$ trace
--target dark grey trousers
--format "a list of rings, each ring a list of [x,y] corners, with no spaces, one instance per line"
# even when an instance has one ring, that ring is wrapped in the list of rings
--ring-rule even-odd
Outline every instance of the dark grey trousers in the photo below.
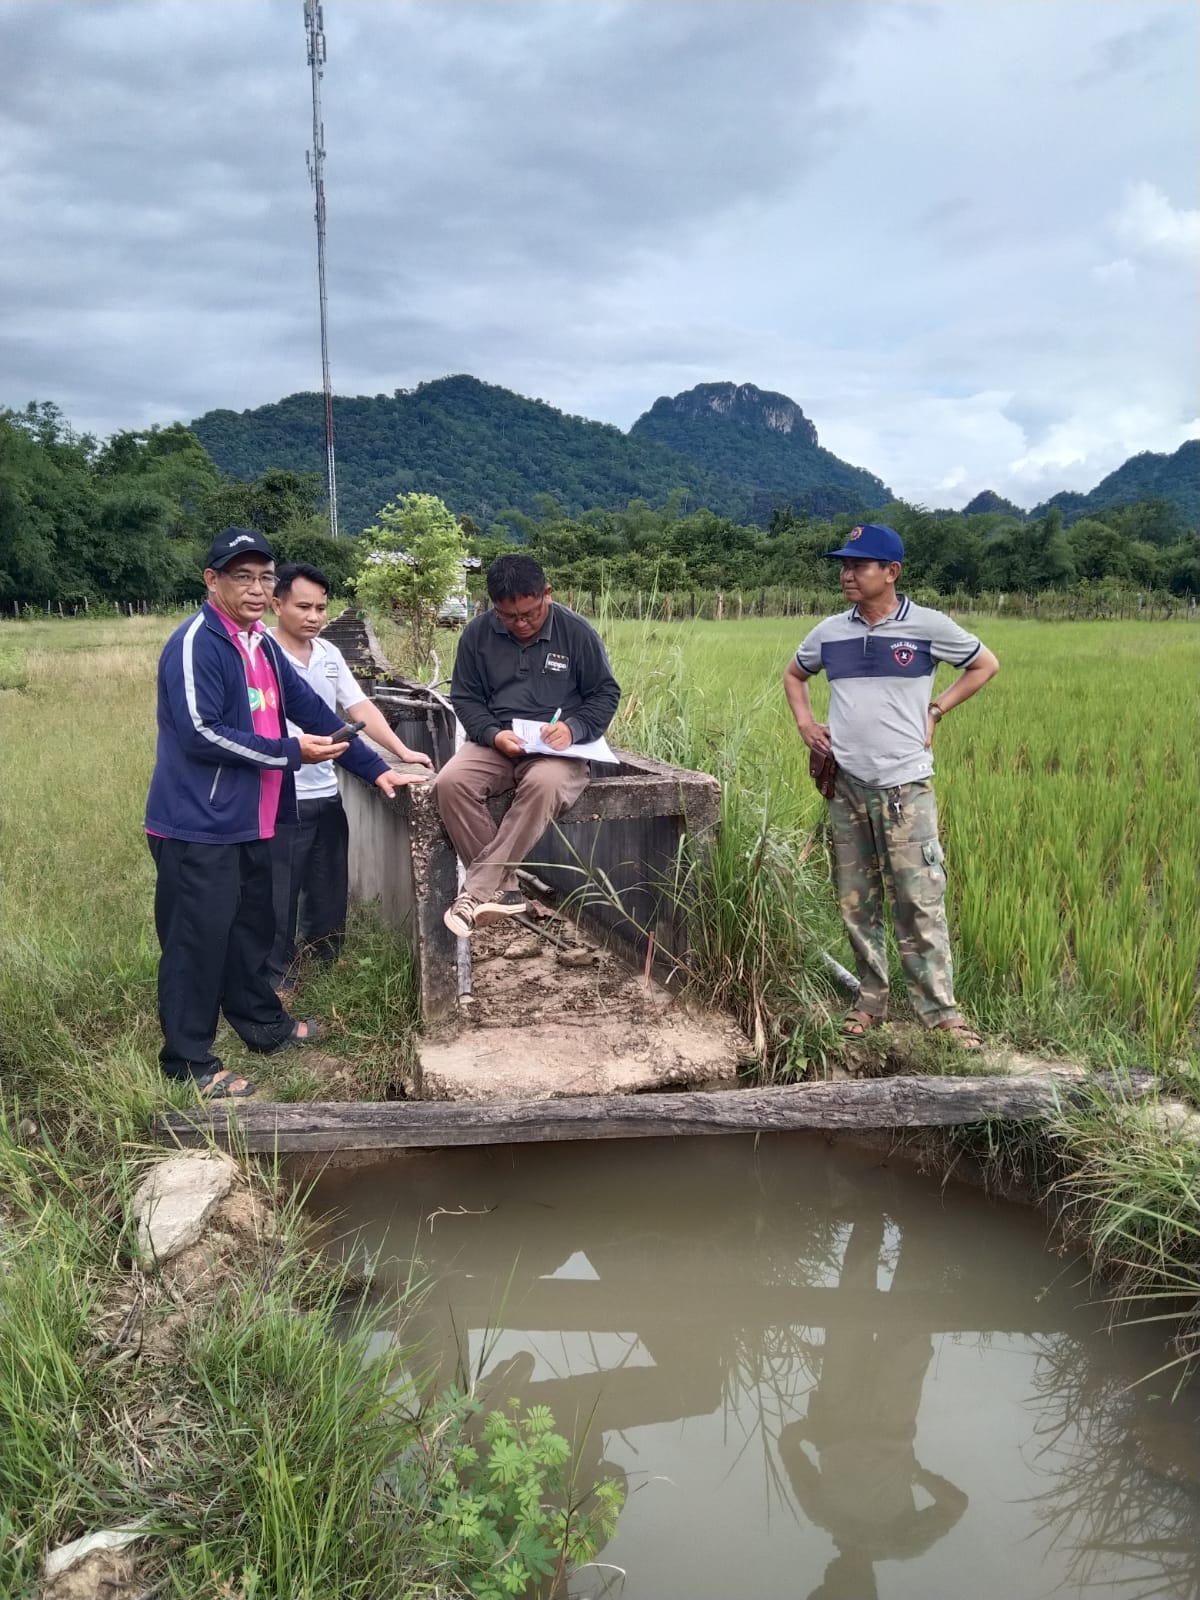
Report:
[[[274,932],[270,848],[268,840],[226,845],[193,843],[148,835],[149,848],[156,864],[155,920],[161,951],[158,975],[159,1016],[165,1042],[158,1058],[165,1074],[177,1078],[199,1077],[222,1068],[212,1046],[221,1012],[249,1048],[266,1054],[292,1034],[294,1022],[279,1002],[266,970]]]
[[[270,844],[276,929],[267,972],[275,988],[281,984],[302,950],[323,962],[333,962],[340,952],[344,935],[348,897],[348,824],[339,795],[298,801],[299,823],[279,828]]]

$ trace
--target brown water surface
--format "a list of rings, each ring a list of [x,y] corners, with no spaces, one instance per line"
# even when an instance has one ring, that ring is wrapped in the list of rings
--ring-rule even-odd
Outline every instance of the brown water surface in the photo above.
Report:
[[[1105,1314],[1079,1265],[1049,1253],[1040,1216],[815,1137],[795,1135],[425,1151],[323,1176],[311,1209],[337,1218],[335,1250],[371,1262],[381,1294],[421,1272],[434,1286],[401,1338],[421,1337],[442,1382],[464,1367],[491,1402],[547,1403],[577,1446],[582,1482],[609,1475],[627,1482],[629,1502],[597,1566],[575,1574],[570,1594],[640,1600],[959,1600],[1040,1600],[1041,1596],[1193,1599],[1200,1594],[1200,1388],[1170,1403],[1170,1376],[1130,1386],[1165,1360],[1152,1329],[1104,1333]]]

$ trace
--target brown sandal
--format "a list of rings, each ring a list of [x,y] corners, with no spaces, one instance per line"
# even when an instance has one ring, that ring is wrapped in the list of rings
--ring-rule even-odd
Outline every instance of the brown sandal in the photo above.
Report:
[[[855,1040],[862,1039],[868,1030],[884,1025],[885,1018],[856,1008],[848,1012],[842,1020],[839,1031],[842,1037]]]
[[[961,1018],[957,1018],[934,1025],[933,1031],[945,1032],[952,1035],[961,1048],[970,1051],[981,1051],[983,1044],[982,1036]]]

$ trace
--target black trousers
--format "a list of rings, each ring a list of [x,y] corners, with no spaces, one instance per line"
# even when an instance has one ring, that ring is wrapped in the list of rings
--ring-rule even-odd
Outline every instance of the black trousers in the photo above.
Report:
[[[218,846],[147,836],[156,867],[155,920],[161,953],[158,976],[158,1004],[164,1043],[159,1059],[164,1073],[173,1078],[200,1076],[222,1068],[212,1046],[221,1012],[250,1049],[267,1054],[291,1036],[295,1023],[277,999],[266,968],[275,930],[269,840]]]
[[[302,948],[322,962],[333,962],[340,952],[344,935],[348,898],[348,823],[339,794],[299,801],[299,823],[278,829],[271,845],[276,932],[267,970],[274,986],[282,982]]]

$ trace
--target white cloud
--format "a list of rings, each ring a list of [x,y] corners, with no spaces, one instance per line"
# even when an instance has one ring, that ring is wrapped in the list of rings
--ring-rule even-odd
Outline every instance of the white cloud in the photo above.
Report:
[[[1136,270],[1132,262],[1123,257],[1101,265],[1094,266],[1091,271],[1095,279],[1101,283],[1120,287],[1132,283],[1136,276]]]
[[[1200,210],[1174,206],[1166,194],[1153,183],[1143,180],[1128,187],[1123,204],[1113,219],[1114,231],[1134,253],[1161,254],[1191,258],[1193,266],[1200,264]]]
[[[328,5],[325,88],[333,381],[340,393],[378,393],[461,370],[625,428],[658,397],[706,380],[748,381],[792,395],[816,423],[823,444],[925,504],[993,488],[1027,504],[1062,487],[1086,488],[1136,450],[1172,448],[1195,413],[1196,275],[1184,269],[1200,235],[1195,159],[1200,121],[1191,65],[1200,39],[1200,7],[1130,0],[880,3],[618,0],[457,1]],[[7,199],[0,258],[0,405],[50,397],[92,432],[262,403],[319,383],[312,205],[302,155],[312,136],[300,6],[264,0],[225,5],[218,28],[196,0],[0,0],[0,179]]]

